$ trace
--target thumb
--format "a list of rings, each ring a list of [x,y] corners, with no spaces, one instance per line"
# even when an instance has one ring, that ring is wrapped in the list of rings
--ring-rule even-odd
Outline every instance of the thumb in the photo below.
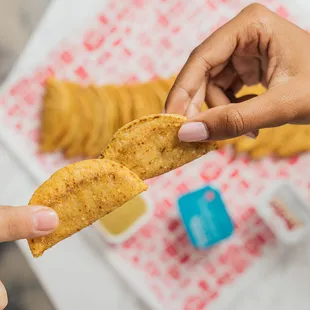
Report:
[[[232,138],[252,132],[256,132],[260,129],[264,128],[280,126],[293,120],[296,116],[296,108],[297,104],[294,104],[294,97],[289,95],[280,95],[289,93],[282,87],[272,89],[261,95],[246,101],[239,103],[216,107],[208,110],[190,119],[180,128],[179,135],[180,140],[187,142],[201,141],[206,140],[219,140]]]
[[[0,242],[11,241],[21,239],[26,239],[46,235],[54,231],[58,224],[58,217],[55,211],[49,208],[45,207],[29,206],[23,207],[0,207]]]

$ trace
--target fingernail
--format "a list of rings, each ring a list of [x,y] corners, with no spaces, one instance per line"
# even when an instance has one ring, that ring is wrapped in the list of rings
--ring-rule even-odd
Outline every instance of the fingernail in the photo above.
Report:
[[[206,125],[202,122],[191,122],[189,123],[185,123],[180,129],[178,133],[178,136],[181,141],[188,142],[202,141],[208,139],[209,135],[209,133]]]
[[[48,208],[39,208],[35,209],[33,214],[33,218],[34,230],[43,232],[55,230],[58,225],[59,221],[57,213],[53,210]]]
[[[256,139],[257,136],[252,132],[250,132],[244,135],[252,139]]]
[[[161,113],[161,114],[165,114],[166,112],[165,108],[164,108]]]

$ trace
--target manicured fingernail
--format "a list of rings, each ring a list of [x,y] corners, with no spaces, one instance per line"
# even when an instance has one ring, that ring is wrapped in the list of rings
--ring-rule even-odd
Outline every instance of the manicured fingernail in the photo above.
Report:
[[[55,230],[58,225],[59,221],[57,213],[53,210],[48,208],[37,208],[36,210],[35,208],[33,215],[33,219],[34,229],[37,231],[45,232]]]
[[[244,135],[252,139],[256,139],[257,136],[252,132],[250,132]]]
[[[191,142],[200,141],[208,139],[209,135],[209,133],[206,125],[202,122],[192,122],[188,123],[185,123],[180,129],[178,133],[178,136],[181,141],[187,142]]]

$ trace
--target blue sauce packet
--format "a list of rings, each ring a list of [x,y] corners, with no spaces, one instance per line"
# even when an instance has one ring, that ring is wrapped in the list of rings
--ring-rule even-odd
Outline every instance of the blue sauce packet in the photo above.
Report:
[[[196,191],[185,194],[178,199],[178,206],[181,218],[191,241],[194,247],[201,249],[208,248],[231,236],[234,230],[234,225],[225,207],[224,203],[218,190],[214,189],[210,185]]]

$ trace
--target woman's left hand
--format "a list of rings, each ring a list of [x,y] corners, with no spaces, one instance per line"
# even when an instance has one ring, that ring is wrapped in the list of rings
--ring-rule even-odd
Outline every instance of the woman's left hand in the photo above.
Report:
[[[52,233],[57,228],[59,220],[56,212],[50,208],[39,206],[10,207],[8,206],[0,206],[0,242],[5,242],[42,236]],[[8,301],[7,293],[2,282],[0,280],[0,309],[4,309],[7,305]]]

